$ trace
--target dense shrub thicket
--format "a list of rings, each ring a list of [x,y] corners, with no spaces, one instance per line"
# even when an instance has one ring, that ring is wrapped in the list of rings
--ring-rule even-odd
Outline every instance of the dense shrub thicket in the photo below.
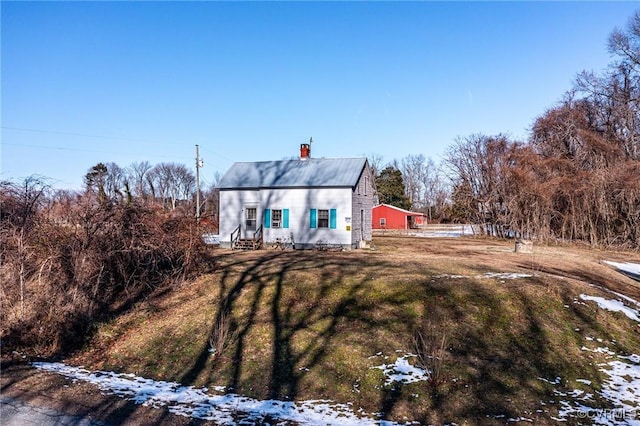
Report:
[[[640,12],[636,12],[626,30],[614,30],[609,40],[609,49],[616,59],[602,75],[584,72],[578,76],[574,89],[562,101],[535,120],[528,143],[513,141],[504,135],[493,136],[473,135],[459,139],[449,149],[446,159],[454,183],[452,197],[454,216],[484,225],[481,229],[487,233],[501,235],[513,233],[543,240],[558,240],[583,241],[595,246],[624,246],[636,249],[640,246]]]
[[[29,348],[40,354],[64,353],[81,345],[96,322],[122,312],[158,288],[178,283],[209,267],[195,221],[192,217],[168,212],[151,204],[115,202],[97,197],[89,191],[83,194],[62,193],[52,194],[40,179],[30,178],[20,184],[5,182],[0,185],[0,279],[2,283],[0,294],[0,329],[3,351]]]

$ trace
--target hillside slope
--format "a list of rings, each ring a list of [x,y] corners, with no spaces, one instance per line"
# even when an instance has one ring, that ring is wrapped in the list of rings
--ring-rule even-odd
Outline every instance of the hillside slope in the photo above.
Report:
[[[621,384],[640,393],[640,331],[640,323],[632,315],[640,316],[640,285],[600,261],[640,262],[637,254],[598,251],[572,247],[535,247],[534,254],[514,254],[512,242],[477,239],[430,239],[379,237],[374,242],[374,249],[349,252],[264,250],[255,252],[216,251],[216,271],[174,291],[157,294],[111,322],[100,325],[88,346],[65,362],[95,370],[109,370],[199,387],[224,387],[225,391],[257,400],[292,401],[326,400],[349,406],[354,413],[374,418],[437,424],[481,420],[499,425],[509,419],[530,419],[539,424],[556,423],[556,419],[579,421],[594,408],[638,409],[638,394],[625,397],[620,391]],[[622,379],[611,372],[616,368],[627,368]],[[393,376],[415,366],[412,376]],[[612,300],[621,304],[617,313],[611,310]]]

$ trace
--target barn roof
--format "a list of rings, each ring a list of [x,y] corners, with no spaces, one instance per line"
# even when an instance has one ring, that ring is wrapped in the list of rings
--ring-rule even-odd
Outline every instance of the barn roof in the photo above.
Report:
[[[279,188],[314,187],[355,187],[366,164],[366,158],[341,158],[337,159],[315,158],[309,158],[305,160],[290,160],[255,162],[235,162],[221,180],[218,186],[221,189]]]
[[[406,214],[412,216],[426,216],[426,214],[419,212],[414,212],[403,209],[392,205],[381,203],[381,204],[374,206],[373,209],[375,210],[379,208],[384,207],[398,211]]]

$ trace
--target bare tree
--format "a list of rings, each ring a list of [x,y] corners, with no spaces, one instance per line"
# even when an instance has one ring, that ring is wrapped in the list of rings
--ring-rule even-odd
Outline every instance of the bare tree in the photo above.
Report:
[[[430,157],[426,164],[425,171],[422,184],[424,189],[423,197],[423,201],[429,221],[443,218],[446,207],[449,201],[450,190],[441,170]]]
[[[592,129],[601,133],[612,144],[618,145],[627,158],[634,160],[640,160],[640,10],[633,15],[625,30],[615,29],[611,34],[608,41],[609,51],[615,56],[615,60],[601,76],[586,71],[579,74],[576,83],[577,91],[585,95],[585,101],[589,102],[593,107],[591,111],[590,124]]]
[[[19,290],[20,310],[21,319],[25,320],[26,277],[30,269],[34,267],[31,261],[33,254],[30,238],[38,224],[39,217],[50,187],[42,177],[30,176],[20,184],[5,182],[0,182],[0,208],[1,216],[0,227],[1,257],[0,264],[8,263],[14,266],[15,275]]]
[[[163,206],[172,210],[176,209],[178,201],[182,200],[185,201],[190,199],[195,190],[195,175],[185,165],[176,163],[160,163],[147,172],[146,176],[152,192],[154,196],[162,202]]]
[[[624,62],[628,64],[640,73],[640,11],[636,11],[629,21],[626,30],[615,29],[610,36],[608,42],[609,51],[617,56]]]
[[[502,235],[502,227],[505,211],[504,206],[506,194],[505,187],[505,176],[509,163],[509,153],[514,144],[504,134],[492,137],[477,134],[462,138],[457,138],[454,145],[450,146],[445,157],[445,163],[449,169],[454,188],[454,202],[459,202],[459,206],[473,223],[485,225],[482,231],[492,234]]]
[[[367,159],[372,172],[373,176],[378,176],[378,174],[382,171],[383,167],[383,159],[382,155],[374,153],[372,153],[366,156]]]
[[[422,209],[426,207],[424,203],[423,192],[424,194],[424,178],[426,174],[426,157],[422,154],[411,154],[401,159],[401,168],[405,185],[405,192],[413,209]]]
[[[148,181],[146,179],[147,173],[152,169],[152,165],[148,161],[132,162],[127,169],[128,179],[132,185],[133,193],[138,197],[146,200],[148,198],[150,190]]]
[[[127,184],[125,171],[120,166],[113,162],[110,162],[105,164],[107,172],[104,177],[105,191],[108,198],[115,201],[121,201],[123,198],[123,193]]]

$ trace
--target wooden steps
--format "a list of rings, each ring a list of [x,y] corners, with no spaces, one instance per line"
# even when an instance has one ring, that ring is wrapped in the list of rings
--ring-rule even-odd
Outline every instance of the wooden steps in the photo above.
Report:
[[[256,250],[260,249],[262,245],[262,241],[260,240],[248,239],[238,239],[234,244],[234,249],[245,250]]]

